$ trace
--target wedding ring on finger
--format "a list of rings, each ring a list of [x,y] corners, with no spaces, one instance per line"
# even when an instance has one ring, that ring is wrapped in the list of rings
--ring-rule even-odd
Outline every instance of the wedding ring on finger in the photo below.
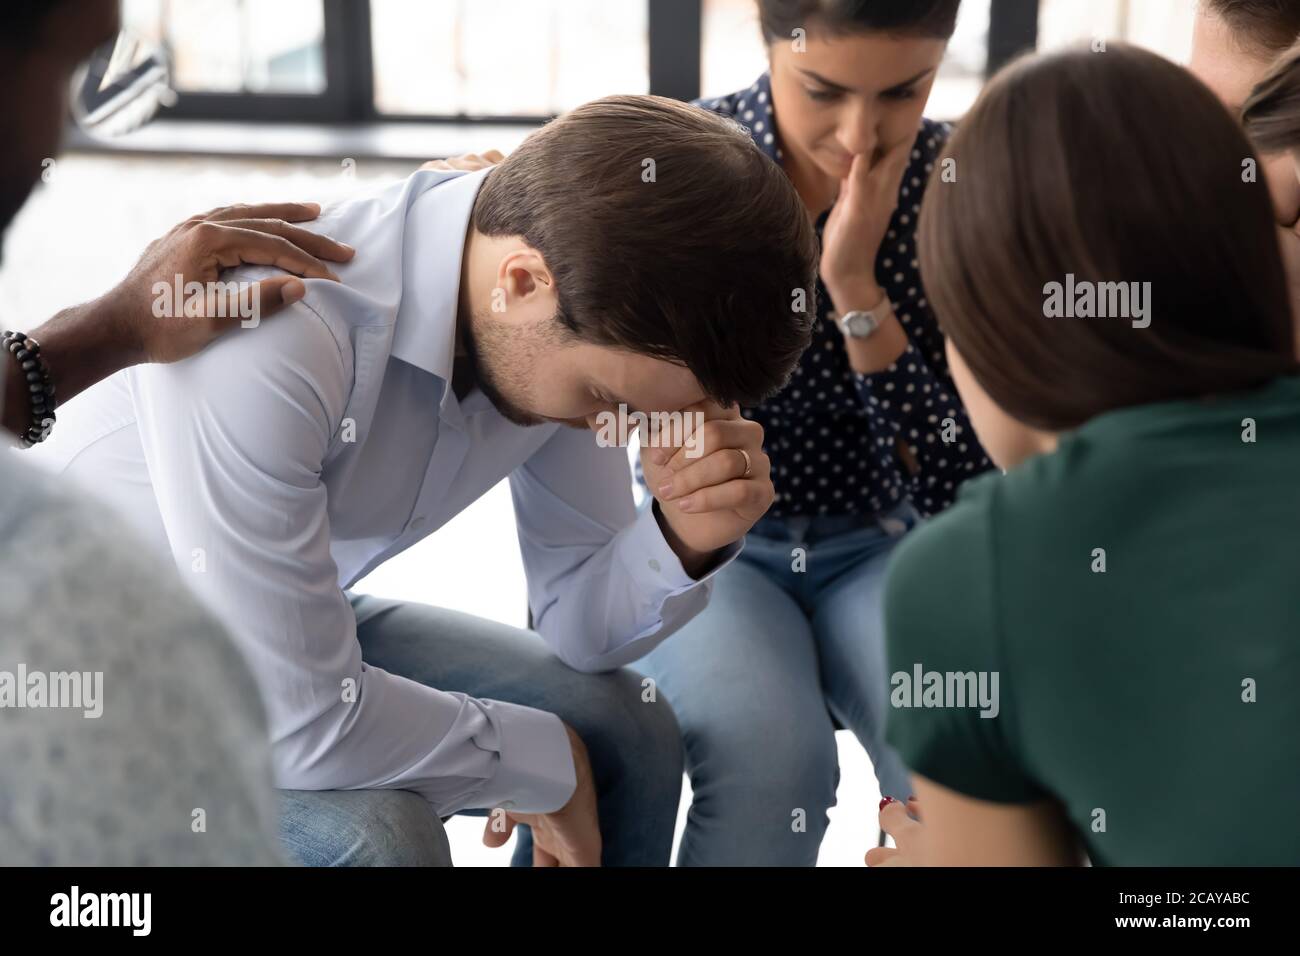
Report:
[[[750,476],[752,468],[752,463],[750,455],[745,449],[735,449],[744,457],[744,470],[741,477],[746,478]]]

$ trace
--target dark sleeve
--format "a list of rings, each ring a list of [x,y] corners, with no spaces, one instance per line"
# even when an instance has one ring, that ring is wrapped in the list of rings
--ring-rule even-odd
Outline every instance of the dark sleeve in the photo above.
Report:
[[[950,130],[945,125],[925,120],[917,139],[912,160],[901,187],[900,201],[876,264],[878,284],[889,292],[897,316],[910,342],[895,364],[873,375],[854,375],[856,389],[877,434],[891,434],[906,447],[917,468],[905,468],[913,503],[927,517],[950,507],[962,482],[994,467],[976,437],[953,384],[944,349],[944,339],[915,269],[917,211],[927,181],[934,169]]]
[[[877,374],[854,376],[856,388],[878,434],[891,434],[906,447],[917,468],[903,468],[914,505],[928,518],[950,507],[962,482],[994,468],[976,436],[950,376],[941,345],[938,352],[923,353],[908,328],[910,343],[895,364]]]
[[[1006,803],[1033,803],[1047,796],[1023,767],[1016,749],[1015,687],[999,646],[997,598],[994,589],[996,562],[991,518],[999,476],[988,476],[968,487],[955,507],[912,533],[898,548],[889,566],[885,592],[886,638],[890,678],[890,704],[885,735],[911,771],[950,789],[978,799]],[[937,673],[948,687],[948,675],[974,675],[991,694],[959,705],[952,695],[927,698],[923,690]]]

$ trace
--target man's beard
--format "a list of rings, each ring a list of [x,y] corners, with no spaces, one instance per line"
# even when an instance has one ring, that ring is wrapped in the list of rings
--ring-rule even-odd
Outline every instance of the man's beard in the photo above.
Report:
[[[489,333],[485,346],[481,349],[473,330],[474,321],[471,317],[462,330],[462,341],[474,371],[474,383],[483,393],[499,413],[510,422],[521,427],[530,427],[546,423],[545,419],[524,410],[510,401],[503,395],[496,373],[498,368],[509,362],[503,348],[498,346],[496,333]]]

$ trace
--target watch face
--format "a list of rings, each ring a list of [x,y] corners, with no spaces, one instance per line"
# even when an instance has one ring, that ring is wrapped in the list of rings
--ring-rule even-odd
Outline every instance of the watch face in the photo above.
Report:
[[[875,331],[875,322],[870,314],[863,312],[855,312],[846,317],[845,324],[850,335],[858,338],[867,337]]]

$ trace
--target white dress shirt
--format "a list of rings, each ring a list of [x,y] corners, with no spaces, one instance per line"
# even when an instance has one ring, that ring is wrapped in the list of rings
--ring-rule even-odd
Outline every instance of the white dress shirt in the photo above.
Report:
[[[526,707],[441,691],[363,664],[345,588],[447,522],[507,475],[510,481],[535,628],[563,660],[584,672],[615,668],[641,657],[705,606],[710,584],[688,577],[649,510],[634,507],[626,451],[597,445],[594,434],[550,424],[523,429],[505,420],[478,389],[459,402],[450,386],[463,245],[475,197],[486,173],[421,172],[327,210],[308,227],[355,246],[355,260],[335,268],[344,281],[307,280],[305,299],[253,329],[238,329],[190,360],[168,366],[142,366],[114,376],[69,404],[41,454],[55,468],[93,484],[171,555],[199,597],[226,623],[254,670],[267,703],[277,786],[298,789],[402,788],[422,793],[443,816],[461,809],[510,805],[522,812],[547,812],[565,805],[575,785],[568,739],[557,716]],[[235,279],[258,279],[271,271],[245,267]]]

